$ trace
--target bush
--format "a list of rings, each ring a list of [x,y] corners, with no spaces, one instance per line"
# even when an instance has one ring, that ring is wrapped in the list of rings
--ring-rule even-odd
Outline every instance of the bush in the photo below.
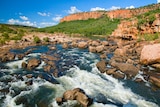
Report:
[[[49,42],[49,38],[48,37],[44,37],[46,38],[43,38],[44,43],[45,42]]]
[[[4,33],[1,35],[5,38],[3,39],[9,39],[9,34],[5,32],[6,33]]]
[[[39,37],[38,36],[34,36],[34,43],[40,43],[41,41]]]

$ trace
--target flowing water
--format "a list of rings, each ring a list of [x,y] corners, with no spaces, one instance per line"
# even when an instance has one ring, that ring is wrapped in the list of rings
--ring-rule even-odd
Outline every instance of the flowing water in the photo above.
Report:
[[[0,63],[0,106],[3,107],[74,107],[77,105],[77,101],[69,101],[60,106],[58,106],[55,100],[56,97],[62,97],[63,93],[67,90],[76,88],[80,88],[84,90],[87,95],[93,99],[93,103],[91,107],[160,107],[160,90],[154,91],[149,87],[149,83],[136,83],[132,80],[119,80],[105,74],[100,73],[96,67],[96,64],[99,60],[99,55],[91,53],[86,50],[78,49],[77,48],[71,49],[62,49],[61,45],[57,45],[57,50],[49,50],[49,46],[45,45],[45,46],[28,47],[24,49],[15,50],[11,50],[11,52],[18,54],[26,52],[32,49],[31,53],[26,56],[21,60],[15,59],[16,60],[5,63]],[[35,70],[29,71],[21,68],[21,63],[33,57],[40,58],[40,54],[57,55],[58,59],[59,59],[56,63],[57,68],[59,72],[58,77],[54,77],[52,73],[48,73],[43,71],[43,66],[46,64],[43,61]],[[32,78],[28,78],[25,76],[31,74],[34,76]],[[28,85],[27,86],[26,82],[32,81],[32,84]],[[108,59],[112,56],[108,55]],[[40,78],[39,76],[40,75],[44,78]]]

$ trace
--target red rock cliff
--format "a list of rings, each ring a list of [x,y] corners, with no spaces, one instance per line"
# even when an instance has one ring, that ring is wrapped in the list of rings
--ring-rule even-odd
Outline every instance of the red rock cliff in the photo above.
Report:
[[[61,19],[60,22],[68,21],[79,20],[86,20],[90,18],[94,18],[95,19],[99,18],[103,15],[106,15],[111,18],[131,18],[132,16],[142,14],[151,10],[153,10],[159,8],[160,8],[160,4],[156,4],[151,6],[141,8],[133,9],[123,9],[110,11],[98,12],[99,11],[91,12],[84,12],[80,13],[72,14]]]

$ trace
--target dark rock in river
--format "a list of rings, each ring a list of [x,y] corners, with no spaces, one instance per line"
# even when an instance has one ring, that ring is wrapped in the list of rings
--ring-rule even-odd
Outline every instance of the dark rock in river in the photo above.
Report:
[[[100,72],[102,73],[106,72],[107,68],[106,67],[106,61],[104,60],[101,61],[96,64],[96,65]]]
[[[33,58],[28,60],[27,69],[31,70],[37,67],[38,67],[41,62],[39,59]]]

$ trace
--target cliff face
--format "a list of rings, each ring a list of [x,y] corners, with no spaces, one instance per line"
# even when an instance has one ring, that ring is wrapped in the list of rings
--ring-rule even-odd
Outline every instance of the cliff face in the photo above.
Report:
[[[155,18],[156,18],[153,22],[152,24],[147,23],[138,27],[138,20],[137,18],[133,18],[129,20],[125,20],[121,21],[121,22],[118,26],[116,30],[113,33],[112,31],[112,36],[124,38],[130,38],[137,39],[137,35],[140,34],[140,35],[147,34],[160,33],[160,14],[155,14]]]
[[[130,18],[136,15],[142,14],[149,11],[159,8],[160,8],[160,4],[156,4],[154,5],[142,8],[132,9],[127,9],[115,10],[111,11],[97,12],[99,11],[93,12],[84,12],[80,13],[72,14],[61,19],[60,22],[68,21],[79,20],[86,20],[90,18],[92,18],[96,19],[102,17],[104,15],[106,15],[111,18]]]

